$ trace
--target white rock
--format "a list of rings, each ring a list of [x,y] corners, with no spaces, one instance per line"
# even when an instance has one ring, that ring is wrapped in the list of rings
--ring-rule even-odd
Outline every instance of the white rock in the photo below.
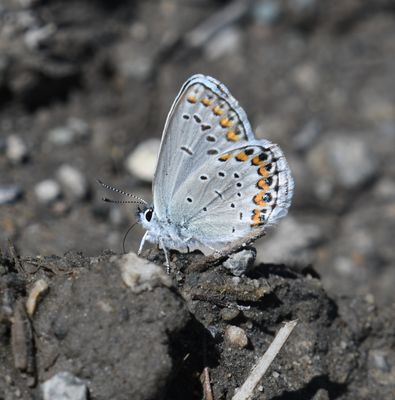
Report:
[[[85,139],[90,136],[91,131],[89,126],[84,120],[74,117],[70,117],[65,126],[59,126],[49,131],[48,136],[48,141],[53,144],[58,146],[62,146],[69,145],[77,141]]]
[[[150,182],[153,180],[158,155],[160,146],[160,140],[156,139],[149,139],[139,144],[131,154],[129,155],[125,161],[125,167],[127,171],[138,178],[143,181]]]
[[[65,164],[58,169],[56,174],[57,178],[61,184],[65,189],[67,194],[76,199],[79,200],[83,199],[87,196],[89,188],[88,187],[88,183],[85,177],[82,173],[72,166]]]
[[[22,190],[19,186],[15,185],[4,185],[0,186],[0,205],[9,204],[11,204],[18,200],[18,198],[20,198],[22,194]]]
[[[166,273],[163,268],[137,256],[135,253],[129,253],[116,260],[121,270],[122,278],[125,284],[135,293],[139,293],[143,291],[150,290],[158,286],[163,286],[170,287],[172,283],[170,277]]]
[[[58,199],[60,196],[61,191],[60,186],[56,181],[49,179],[47,179],[37,184],[34,189],[37,199],[42,203],[47,204],[52,202]]]
[[[55,375],[51,378],[43,383],[41,386],[44,400],[86,400],[88,393],[86,385],[84,381],[76,377],[69,372],[60,372]]]
[[[9,135],[6,141],[6,155],[9,160],[15,163],[20,163],[26,160],[28,154],[28,150],[26,145],[22,138],[17,135]]]
[[[248,338],[245,332],[242,328],[235,326],[230,325],[225,329],[225,333],[224,337],[227,343],[229,343],[231,346],[241,348],[245,348],[248,344]]]
[[[232,274],[236,276],[240,276],[246,273],[251,267],[254,263],[256,256],[256,251],[253,249],[245,249],[230,255],[227,260],[223,262],[223,266],[229,270]]]

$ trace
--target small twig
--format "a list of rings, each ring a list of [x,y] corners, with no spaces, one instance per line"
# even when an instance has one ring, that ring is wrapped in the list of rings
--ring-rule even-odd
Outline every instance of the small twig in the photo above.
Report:
[[[232,400],[247,400],[251,398],[254,390],[257,385],[279,352],[298,322],[295,320],[286,323],[279,331],[269,347],[262,357],[258,361],[256,365],[252,370],[250,374],[244,383],[239,389],[236,394],[232,398]]]
[[[202,377],[203,391],[204,396],[204,400],[214,400],[210,382],[209,369],[208,367],[205,367],[203,371]]]

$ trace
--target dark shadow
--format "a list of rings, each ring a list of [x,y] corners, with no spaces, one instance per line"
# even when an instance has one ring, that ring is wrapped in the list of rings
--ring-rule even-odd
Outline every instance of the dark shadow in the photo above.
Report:
[[[252,278],[263,278],[267,279],[271,275],[275,275],[283,278],[294,279],[298,278],[297,272],[292,271],[290,268],[283,264],[261,264],[256,266],[255,266],[253,270],[249,273],[247,275]]]
[[[187,324],[185,328],[176,335],[171,338],[170,346],[170,355],[173,361],[173,377],[167,388],[166,394],[164,400],[200,400],[203,398],[202,387],[199,377],[205,367],[213,367],[218,365],[218,359],[219,355],[215,347],[215,343],[214,339],[208,331],[202,324],[192,317],[191,321]]]
[[[322,375],[313,378],[305,387],[298,390],[292,391],[285,391],[282,395],[274,397],[270,400],[304,400],[313,399],[313,398],[319,389],[325,389],[328,393],[330,399],[335,399],[339,397],[344,394],[347,390],[347,385],[331,382],[327,375]]]

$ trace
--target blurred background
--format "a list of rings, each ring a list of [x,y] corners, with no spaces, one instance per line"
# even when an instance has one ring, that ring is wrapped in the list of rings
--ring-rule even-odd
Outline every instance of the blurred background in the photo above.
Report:
[[[106,249],[121,253],[123,234],[135,219],[135,208],[101,203],[101,196],[108,195],[96,182],[96,178],[150,200],[152,170],[166,115],[183,82],[194,73],[210,74],[225,83],[247,112],[257,137],[269,139],[282,147],[290,163],[296,183],[296,191],[289,216],[257,243],[259,261],[312,266],[322,275],[324,287],[333,295],[361,295],[380,304],[394,302],[395,293],[395,2],[387,0],[364,1],[296,0],[217,1],[211,0],[112,0],[0,0],[0,246],[4,251],[10,238],[23,256],[61,255],[72,249],[94,257]],[[127,237],[126,248],[135,250],[143,232],[138,227]]]

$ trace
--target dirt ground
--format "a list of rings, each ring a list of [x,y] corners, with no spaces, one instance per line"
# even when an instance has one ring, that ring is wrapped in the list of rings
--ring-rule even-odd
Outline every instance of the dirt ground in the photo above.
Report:
[[[395,253],[393,243],[395,229],[395,7],[392,1],[267,0],[245,1],[172,0],[112,1],[3,0],[0,6],[0,242],[2,253],[0,267],[0,399],[41,399],[41,384],[60,371],[69,371],[86,383],[91,399],[202,399],[201,372],[209,366],[215,400],[231,398],[283,322],[297,317],[299,324],[255,395],[255,399],[395,399],[395,350],[394,321]],[[151,200],[151,185],[130,173],[124,163],[138,144],[149,138],[159,138],[169,108],[182,83],[194,73],[208,74],[224,82],[246,111],[257,136],[280,144],[288,160],[295,180],[295,194],[289,215],[255,244],[258,257],[253,271],[236,278],[220,265],[193,270],[193,260],[172,254],[177,265],[168,280],[138,293],[128,291],[121,277],[123,235],[135,218],[135,207],[103,204],[103,191],[96,182],[96,178]],[[22,305],[36,280],[45,278],[50,288],[32,318],[26,318]],[[23,369],[15,365],[16,350],[12,332],[19,317],[24,323],[28,353],[34,355]],[[240,326],[249,338],[247,347],[230,346],[224,338],[228,326]],[[138,226],[127,236],[126,249],[136,251],[143,232]],[[160,258],[152,248],[144,254],[156,262]],[[264,295],[254,292],[255,287],[268,287]],[[14,243],[20,258],[11,250],[7,241]],[[239,290],[244,290],[252,296],[243,297]]]

